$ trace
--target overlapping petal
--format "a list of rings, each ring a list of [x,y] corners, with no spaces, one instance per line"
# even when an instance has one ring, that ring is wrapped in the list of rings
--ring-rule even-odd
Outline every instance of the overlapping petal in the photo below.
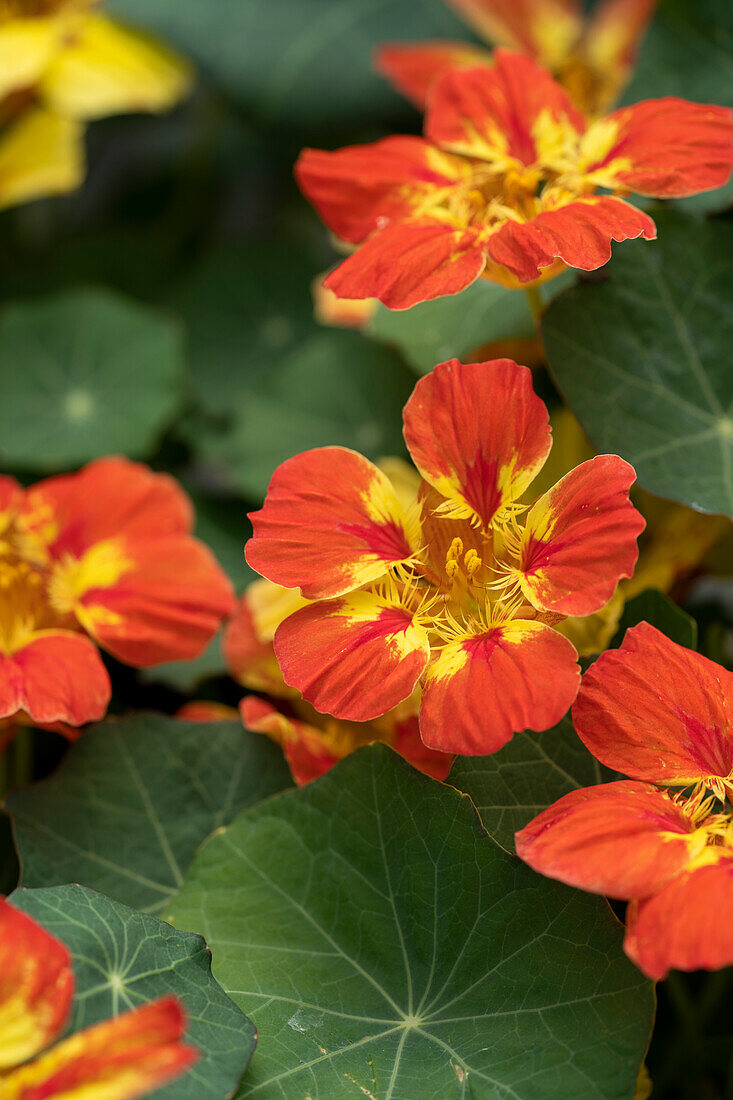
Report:
[[[729,917],[733,908],[733,850],[724,848],[708,848],[696,867],[674,879],[656,895],[631,904],[627,916],[628,926],[624,944],[625,952],[651,980],[665,979],[670,969],[692,971],[701,969],[714,970],[733,964],[733,923]]]
[[[486,39],[512,46],[538,58],[551,67],[564,60],[581,33],[583,25],[581,7],[577,0],[449,0],[450,4]]]
[[[569,473],[535,503],[529,512],[523,529],[520,566],[522,592],[537,609],[568,615],[587,615],[600,610],[611,598],[620,579],[631,577],[638,556],[637,539],[646,523],[629,499],[629,490],[636,477],[633,467],[617,456],[605,455],[584,462]]]
[[[259,573],[286,588],[300,588],[307,599],[339,596],[384,575],[390,566],[411,559],[415,553],[417,532],[412,530],[389,479],[378,468],[357,453],[341,447],[325,447],[305,452],[288,460],[274,472],[263,508],[251,515],[253,535],[246,547],[247,562]]]
[[[579,695],[572,712],[576,731],[592,753],[605,765],[637,779],[663,784],[685,786],[701,781],[715,789],[733,776],[733,674],[708,659],[675,643],[646,622],[627,631],[620,649],[604,652],[585,675]]]
[[[329,227],[343,240],[358,244],[374,231],[409,217],[417,217],[439,196],[470,176],[470,167],[462,158],[453,156],[419,137],[392,136],[371,144],[346,147],[333,152],[305,149],[295,167],[296,179],[303,192]]]
[[[287,697],[294,693],[285,684],[273,650],[272,641],[277,626],[290,614],[305,604],[296,590],[283,589],[262,578],[250,584],[239,602],[224,631],[222,648],[229,673],[243,686],[256,691],[263,691],[279,697]],[[275,614],[271,629],[263,629],[261,618],[257,613],[258,606],[262,607],[263,599],[270,599]]]
[[[351,299],[375,298],[392,310],[407,309],[420,302],[458,293],[474,282],[483,272],[486,264],[485,249],[486,235],[479,227],[457,228],[442,221],[429,221],[427,215],[424,221],[393,224],[371,237],[328,276],[324,285],[338,296]]]
[[[605,108],[616,99],[623,88],[636,58],[638,47],[653,16],[658,0],[599,0],[592,13],[583,36],[583,56],[591,73],[596,75],[600,87],[595,90],[595,97],[590,103],[598,108]]]
[[[285,681],[299,690],[305,699],[321,712],[358,722],[368,721],[382,715],[410,696],[429,659],[430,650],[427,633],[411,613],[388,598],[372,592],[357,592],[340,598],[311,605],[297,612],[282,623],[275,636],[274,647]]]
[[[70,1009],[74,986],[74,979],[69,953],[64,944],[49,935],[40,925],[0,897],[0,1071],[4,1071],[32,1057],[49,1044],[63,1027]]]
[[[533,390],[531,372],[507,358],[483,363],[462,364],[455,359],[441,364],[418,382],[404,409],[404,435],[410,454],[425,480],[450,504],[452,514],[478,519],[487,530],[498,512],[508,504],[518,499],[540,470],[550,450],[551,440],[547,409]]]
[[[345,753],[335,751],[334,739],[330,738],[317,728],[299,720],[286,716],[266,701],[254,696],[247,696],[240,703],[240,711],[245,728],[268,735],[281,746],[294,780],[300,786],[308,783],[324,774],[340,760]]]
[[[439,82],[430,96],[425,123],[425,134],[429,140],[459,154],[502,166],[514,161],[523,166],[532,167],[543,163],[550,152],[562,147],[568,138],[577,138],[585,129],[585,119],[549,72],[528,56],[504,50],[495,50],[493,67],[482,65],[473,68],[449,70]]]
[[[540,213],[532,220],[521,222],[510,220],[504,223],[488,241],[488,251],[491,258],[514,274],[521,283],[529,283],[541,277],[543,272],[559,259],[569,266],[585,270],[594,270],[606,264],[611,257],[611,243],[642,237],[647,240],[656,239],[656,227],[649,215],[616,197],[590,195]]]
[[[516,835],[517,854],[538,872],[576,887],[623,900],[646,897],[657,892],[688,866],[691,860],[706,846],[705,830],[700,830],[667,793],[649,784],[630,781],[620,781],[572,791],[539,815]]]
[[[728,107],[693,103],[673,96],[641,102],[621,109],[594,124],[588,131],[581,146],[581,170],[586,178],[598,186],[629,189],[645,195],[666,198],[688,196],[724,185],[729,179],[733,165],[733,113]]]
[[[491,55],[488,51],[464,42],[442,41],[431,41],[424,43],[389,43],[381,46],[375,56],[375,64],[378,71],[388,78],[396,88],[419,108],[424,108],[430,88],[448,69],[473,66],[491,63]]]
[[[544,730],[557,723],[570,706],[577,693],[580,677],[575,650],[569,641],[547,626],[536,621],[517,619],[446,645],[429,667],[424,679],[420,719],[420,731],[425,744],[434,749],[466,755],[483,755],[495,752],[517,732],[525,729]]]
[[[63,723],[78,726],[104,718],[111,695],[111,685],[108,674],[96,646],[84,635],[62,630],[47,630],[31,636],[25,644],[8,655],[0,652],[0,718],[11,717],[21,710],[37,724]]]
[[[97,1100],[135,1100],[182,1073],[196,1062],[199,1053],[180,1041],[185,1025],[185,1018],[178,1001],[172,997],[166,997],[85,1030],[76,1033],[31,1063],[14,1071],[3,1082],[3,1097],[9,1100],[81,1100],[82,1096]]]
[[[447,778],[455,758],[454,754],[432,749],[425,745],[421,737],[418,718],[413,715],[396,722],[392,744],[394,749],[417,769],[441,782]]]
[[[4,131],[0,140],[0,209],[49,195],[65,193],[79,186],[84,178],[86,162],[83,140],[83,129],[77,121],[63,117],[42,107],[36,107],[24,113]]]

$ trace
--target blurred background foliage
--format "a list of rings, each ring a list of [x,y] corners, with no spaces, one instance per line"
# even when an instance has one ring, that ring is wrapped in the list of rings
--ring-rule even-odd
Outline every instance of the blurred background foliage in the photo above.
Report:
[[[88,178],[79,192],[3,211],[0,215],[0,464],[25,481],[73,468],[103,453],[122,452],[178,476],[196,502],[199,535],[211,546],[241,591],[251,577],[241,551],[248,534],[247,510],[260,502],[275,465],[305,448],[333,443],[351,446],[372,458],[403,453],[400,411],[416,377],[452,354],[465,359],[477,350],[541,361],[524,295],[487,284],[399,315],[380,308],[362,333],[321,325],[313,317],[312,284],[338,257],[322,226],[293,185],[292,164],[303,145],[330,147],[375,139],[393,131],[419,132],[420,116],[371,70],[371,52],[383,39],[470,38],[470,33],[441,0],[125,0],[108,0],[107,13],[158,34],[194,61],[199,74],[192,94],[171,114],[128,116],[93,123],[87,133]],[[733,1100],[729,974],[708,981],[676,977],[666,985],[649,1063],[657,1097]],[[672,94],[733,105],[733,6],[729,0],[663,0],[625,99]],[[235,704],[241,691],[223,677],[223,661],[216,641],[199,661],[137,673],[112,665],[117,712],[141,705],[172,712],[204,679],[207,696]],[[673,594],[698,620],[701,650],[730,664],[733,605],[729,555],[711,559],[706,577]],[[561,297],[547,319],[554,382],[538,375],[538,389],[551,403],[571,394],[584,365],[563,355],[561,325],[576,299]],[[669,261],[684,265],[684,250],[704,236],[720,249],[723,229],[695,230],[702,212],[725,222],[732,191],[728,188],[679,203],[683,242]],[[729,359],[732,320],[730,294],[701,335],[722,405],[733,397]],[[39,772],[64,749],[55,735],[40,735]],[[733,442],[733,425],[721,423],[715,442],[723,461]],[[649,488],[674,495],[674,480],[657,466]],[[591,433],[609,398],[601,383],[586,430]],[[678,498],[723,511],[722,496],[697,500],[694,485]],[[570,277],[548,287],[545,294],[564,293]]]

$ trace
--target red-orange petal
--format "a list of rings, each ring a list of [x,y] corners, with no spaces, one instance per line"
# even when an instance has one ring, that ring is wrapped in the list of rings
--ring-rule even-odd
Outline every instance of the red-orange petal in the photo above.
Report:
[[[421,302],[460,292],[480,276],[485,266],[485,242],[480,231],[474,228],[456,229],[441,222],[424,221],[417,223],[401,223],[389,226],[371,237],[328,276],[324,285],[339,297],[354,299],[376,298],[392,310],[402,310]]]
[[[715,786],[715,780],[729,778],[733,772],[733,673],[672,641],[646,622],[627,631],[620,649],[605,651],[586,673],[573,712],[574,727],[587,747],[604,765],[641,780],[670,785],[684,786],[701,781]]]
[[[527,729],[544,730],[556,724],[569,708],[577,693],[580,677],[576,651],[568,640],[547,626],[536,621],[514,620],[475,636],[448,644],[430,666],[424,678],[420,720],[421,735],[426,745],[437,750],[467,755],[486,755],[497,751],[517,732]]]
[[[667,793],[650,784],[628,781],[621,781],[569,792],[516,834],[517,854],[539,873],[585,890],[624,900],[648,896],[658,891],[687,866],[691,858],[705,845],[705,839]]]
[[[446,780],[455,759],[455,754],[435,750],[426,746],[421,737],[418,718],[413,715],[396,723],[392,745],[395,750],[417,769],[433,778],[441,781]]]
[[[246,547],[246,558],[252,569],[285,588],[300,588],[308,600],[341,595],[383,576],[391,566],[410,559],[417,548],[397,495],[388,478],[376,466],[356,452],[340,447],[325,447],[301,453],[280,465],[272,476],[263,508],[250,515],[254,532]]]
[[[429,659],[429,645],[426,631],[413,621],[412,614],[381,596],[368,592],[356,592],[336,600],[320,602],[301,609],[282,623],[275,636],[274,648],[286,682],[299,690],[305,699],[321,712],[352,721],[368,721],[384,714],[411,694]]]
[[[193,700],[186,703],[176,711],[175,717],[185,721],[205,723],[211,722],[236,720],[239,716],[239,711],[219,702],[204,700]]]
[[[74,991],[74,979],[70,956],[66,947],[25,914],[16,909],[4,899],[0,897],[0,1072],[28,1060],[45,1047],[62,1029],[69,1011]]]
[[[542,115],[544,131],[550,124],[580,136],[585,129],[586,122],[565,91],[543,67],[528,55],[500,49],[494,52],[495,65],[449,70],[436,85],[430,97],[425,124],[425,134],[430,141],[457,153],[503,165],[509,157],[527,167],[543,163],[537,124]]]
[[[733,850],[720,848],[706,850],[703,865],[675,878],[659,893],[629,906],[624,947],[627,954],[651,980],[662,980],[672,968],[691,972],[700,969],[715,970],[733,964]]]
[[[477,518],[486,529],[503,506],[518,499],[541,469],[552,446],[547,408],[534,391],[531,372],[508,358],[463,365],[456,359],[441,364],[418,382],[403,412],[406,445],[421,474],[453,507],[455,514],[464,518]]]
[[[596,124],[597,132],[608,134],[603,155],[584,168],[584,175],[601,186],[624,188],[646,195],[665,198],[687,196],[722,186],[729,180],[733,166],[733,112],[726,107],[695,103],[673,97],[645,101],[620,109]],[[593,141],[593,129],[588,131],[588,142]]]
[[[486,40],[511,46],[550,64],[565,60],[580,35],[582,28],[582,12],[579,0],[447,0]]]
[[[594,195],[578,199],[556,209],[543,212],[528,222],[507,221],[488,241],[488,251],[494,261],[503,265],[523,283],[529,283],[539,278],[543,270],[559,259],[570,267],[586,270],[594,270],[606,264],[611,257],[611,242],[642,237],[648,241],[656,238],[656,227],[649,215],[618,198]]]
[[[50,724],[60,722],[78,726],[104,718],[111,695],[111,685],[108,674],[95,645],[83,635],[60,630],[43,632],[33,636],[27,645],[10,655],[0,654],[0,718],[11,717],[19,711],[26,712],[35,723]]]
[[[633,467],[617,456],[603,455],[586,461],[567,474],[532,506],[523,529],[520,563],[522,592],[537,609],[575,616],[584,616],[599,610],[611,599],[619,581],[632,575],[638,555],[637,539],[646,523],[629,499],[629,490],[636,477]]]
[[[34,1061],[10,1074],[7,1084],[11,1100],[51,1100],[55,1097],[65,1100],[84,1095],[102,1100],[136,1100],[161,1085],[181,1075],[197,1061],[199,1052],[180,1041],[186,1025],[185,1015],[179,1001],[174,997],[165,997],[73,1035]]]
[[[20,504],[23,497],[23,490],[19,483],[13,478],[5,475],[0,475],[0,535],[4,529],[7,523]]]
[[[205,649],[236,602],[232,585],[209,549],[202,543],[188,536],[164,535],[147,538],[122,538],[121,545],[130,565],[115,582],[105,586],[90,587],[81,595],[75,608],[75,614],[87,631],[106,649],[121,661],[136,667],[147,667],[169,661],[194,659]]]
[[[241,598],[225,629],[222,644],[222,649],[229,673],[238,682],[251,690],[262,691],[279,696],[292,694],[284,684],[271,641],[262,641],[258,636],[246,593]]]
[[[408,217],[434,193],[452,186],[466,177],[469,167],[464,161],[438,149],[422,138],[409,136],[392,136],[370,144],[346,147],[332,152],[307,149],[302,152],[295,168],[296,179],[305,196],[314,206],[323,220],[340,239],[358,244],[376,230]]]
[[[247,696],[240,701],[240,712],[244,726],[248,729],[267,735],[281,746],[296,785],[304,785],[323,775],[335,765],[343,755],[334,751],[333,738],[329,738],[315,727],[284,715],[268,702],[255,696]]]
[[[491,63],[491,55],[488,51],[464,42],[442,41],[430,41],[421,43],[388,43],[381,46],[375,54],[375,67],[408,99],[421,109],[425,106],[428,93],[434,83],[449,69],[461,67],[474,67],[478,65]]]

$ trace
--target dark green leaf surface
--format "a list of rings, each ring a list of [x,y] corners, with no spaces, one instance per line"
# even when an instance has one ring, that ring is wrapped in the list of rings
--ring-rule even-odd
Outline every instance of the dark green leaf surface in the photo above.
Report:
[[[292,784],[280,750],[264,736],[244,730],[239,722],[190,723],[157,715],[142,714],[122,720],[110,720],[84,733],[51,778],[16,792],[8,800],[23,869],[23,886],[33,887],[78,882],[145,911],[157,912],[167,905],[179,886],[198,846],[215,830],[228,823],[240,810]]]
[[[275,468],[287,458],[309,448],[328,445],[348,446],[374,459],[387,454],[402,454],[403,450],[401,410],[411,392],[414,378],[393,353],[365,340],[357,334],[333,329],[314,333],[286,357],[273,362],[268,372],[253,376],[246,392],[232,409],[233,415],[227,428],[208,426],[204,419],[193,417],[182,430],[199,457],[218,466],[228,487],[257,498],[263,496]]]
[[[71,885],[47,889],[16,891],[10,900],[67,945],[72,955],[77,990],[69,1029],[74,1032],[165,995],[175,994],[185,1003],[189,1024],[186,1038],[201,1050],[200,1061],[180,1079],[148,1095],[159,1100],[223,1100],[230,1096],[252,1055],[256,1039],[254,1027],[211,976],[211,954],[200,936],[175,930],[160,920],[140,913],[81,886]]]
[[[67,468],[109,453],[124,453],[133,458],[148,456],[179,409],[183,394],[181,330],[168,317],[108,291],[82,290],[6,307],[0,316],[0,459],[8,464],[41,471]]]
[[[277,1100],[363,1100],[430,1100],[516,1098],[546,1100],[631,1098],[653,1013],[652,988],[621,953],[621,929],[604,901],[540,878],[487,837],[468,798],[416,772],[385,746],[372,746],[347,758],[320,780],[245,813],[201,850],[172,909],[176,925],[201,931],[213,949],[217,977],[240,1006],[252,1016],[261,1035],[257,1056],[237,1096]]]
[[[605,781],[610,775],[585,747],[576,734],[569,715],[550,730],[540,733],[528,731],[518,734],[496,754],[483,757],[459,757],[451,770],[448,782],[471,797],[488,832],[505,850],[514,852],[514,834],[550,805],[571,791]]]
[[[730,368],[730,349],[733,344],[733,222],[727,219],[700,220],[674,212],[656,212],[659,241],[624,243],[608,266],[606,282],[580,284],[555,300],[543,319],[543,333],[552,374],[597,451],[619,454],[635,466],[640,484],[652,492],[703,510],[733,515],[733,372]]]
[[[530,310],[526,293],[522,290],[512,290],[484,280],[479,280],[462,292],[420,304],[403,311],[392,311],[380,304],[367,329],[369,335],[400,350],[409,364],[421,374],[428,373],[437,364],[454,357],[465,360],[467,356],[482,345],[498,340],[529,338],[535,335],[535,323]],[[544,301],[548,301],[574,280],[574,273],[568,272],[542,287],[541,292]]]
[[[648,589],[626,603],[619,622],[617,632],[610,646],[617,647],[621,645],[626,630],[644,621],[648,622],[661,631],[678,644],[696,650],[698,632],[697,623],[693,618],[661,592],[653,589]]]
[[[109,11],[160,33],[195,59],[207,73],[250,108],[287,126],[333,123],[353,126],[399,108],[399,98],[372,69],[371,54],[377,43],[390,39],[470,37],[467,29],[440,0],[324,0],[211,0],[205,5],[196,0],[112,0],[107,6]]]

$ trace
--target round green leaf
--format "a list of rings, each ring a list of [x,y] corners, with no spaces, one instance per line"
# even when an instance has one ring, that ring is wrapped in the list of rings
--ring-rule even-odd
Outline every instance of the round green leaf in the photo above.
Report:
[[[217,978],[256,1023],[261,1038],[257,1056],[238,1096],[288,1100],[372,1097],[387,1100],[493,1099],[501,1094],[525,1100],[564,1100],[568,1097],[631,1098],[654,1012],[652,988],[621,953],[621,929],[605,901],[540,878],[487,837],[468,798],[418,773],[385,746],[375,745],[349,756],[322,779],[243,814],[201,850],[173,907],[175,924],[201,931],[213,948]]]
[[[44,471],[71,467],[108,453],[123,453],[135,458],[150,454],[179,409],[183,392],[181,330],[166,316],[110,292],[90,289],[61,294],[34,301],[7,305],[0,315],[0,460],[9,465]]]
[[[200,843],[246,807],[292,784],[280,750],[265,737],[245,730],[239,722],[195,723],[149,714],[124,719],[108,721],[85,732],[49,779],[15,792],[7,799],[23,869],[23,886],[36,887],[78,882],[145,911],[156,912],[171,901]]]
[[[555,300],[544,317],[542,327],[550,368],[565,398],[598,452],[618,453],[636,467],[639,483],[652,492],[708,512],[733,514],[733,373],[730,368],[730,348],[733,343],[733,222],[727,219],[701,220],[670,211],[655,213],[660,239],[655,242],[629,242],[621,246],[605,271],[606,281],[581,283]]]
[[[255,1049],[256,1035],[253,1026],[211,976],[211,955],[201,936],[175,930],[160,920],[140,913],[81,886],[71,885],[46,889],[16,891],[10,898],[13,905],[27,913],[70,949],[77,989],[69,1028],[72,1033],[171,993],[183,1000],[188,1016],[187,1040],[199,1048],[201,1056],[197,1064],[182,1077],[148,1095],[156,1100],[224,1100],[232,1094]]]

